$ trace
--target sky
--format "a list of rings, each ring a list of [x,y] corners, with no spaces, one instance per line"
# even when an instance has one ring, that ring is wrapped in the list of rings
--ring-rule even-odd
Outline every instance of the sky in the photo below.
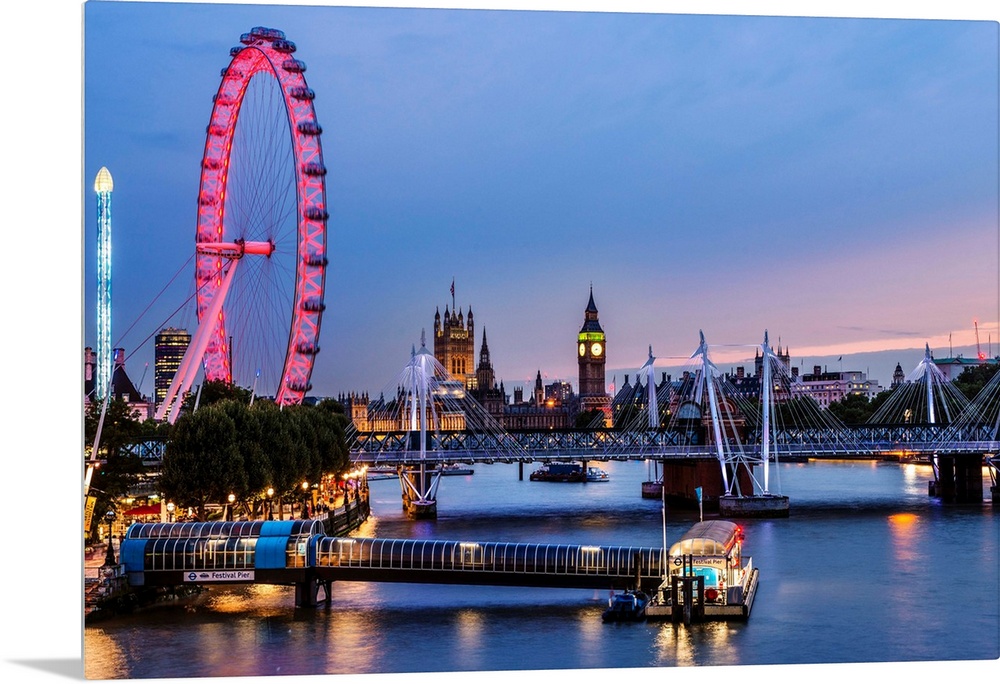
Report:
[[[455,304],[475,313],[477,354],[485,327],[497,378],[508,388],[531,385],[536,375],[577,384],[575,344],[591,286],[608,339],[607,383],[621,382],[645,363],[650,345],[664,372],[686,364],[703,329],[716,363],[726,371],[749,360],[765,334],[791,351],[793,366],[865,371],[887,387],[897,362],[909,373],[929,343],[936,357],[975,356],[973,321],[978,320],[982,348],[998,354],[998,30],[994,22],[876,19],[89,2],[84,5],[84,188],[104,165],[114,175],[113,345],[126,348],[130,378],[152,393],[152,338],[164,324],[194,329],[193,306],[172,314],[193,290],[191,265],[166,295],[159,294],[192,255],[199,167],[213,95],[240,35],[257,25],[279,28],[297,45],[322,129],[329,204],[327,298],[312,393],[322,395],[390,387],[437,311]],[[84,344],[95,346],[96,206],[94,192],[84,192]]]
[[[623,17],[608,12],[610,4],[548,1],[544,9],[603,10],[601,14],[492,13],[351,10],[173,5],[170,13],[120,3],[99,23],[89,2],[57,0],[19,5],[5,36],[10,61],[3,131],[7,173],[3,285],[7,485],[0,520],[5,540],[24,539],[25,525],[44,530],[47,558],[63,561],[30,565],[31,580],[45,592],[23,592],[25,564],[4,563],[4,606],[18,621],[3,641],[0,667],[21,681],[80,679],[79,537],[68,523],[79,520],[81,349],[93,343],[94,176],[105,164],[115,176],[115,331],[125,331],[192,250],[197,171],[211,99],[230,48],[250,26],[274,24],[297,44],[317,99],[332,196],[330,294],[319,373],[336,389],[378,387],[399,368],[456,279],[456,297],[487,328],[496,371],[509,387],[540,369],[551,377],[575,377],[573,350],[591,282],[609,340],[609,378],[643,364],[649,344],[663,360],[689,356],[702,328],[717,357],[742,354],[768,331],[809,365],[844,359],[845,369],[866,366],[884,384],[897,360],[907,370],[919,362],[925,341],[942,357],[952,335],[955,352],[973,353],[972,319],[998,350],[997,23],[1000,7],[972,0],[943,3],[810,2],[815,19],[788,18],[801,3],[676,0],[669,7],[701,16]],[[977,670],[976,663],[890,663],[891,675],[921,681]],[[747,681],[798,681],[802,668],[743,668]],[[631,0],[613,9],[649,13],[658,3]],[[838,665],[841,677],[878,672],[877,666]],[[494,1],[491,6],[538,10],[539,1]],[[140,377],[148,350],[128,359],[129,375]],[[130,351],[149,331],[118,341]],[[634,670],[628,676],[651,681],[658,671]],[[607,673],[583,671],[579,681],[596,681]],[[240,683],[300,680],[239,677]],[[471,0],[438,6],[485,7]],[[378,345],[354,332],[371,329]]]

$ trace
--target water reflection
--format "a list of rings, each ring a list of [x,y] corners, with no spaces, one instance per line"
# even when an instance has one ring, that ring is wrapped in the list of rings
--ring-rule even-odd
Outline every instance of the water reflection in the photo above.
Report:
[[[894,558],[897,563],[907,567],[916,563],[918,559],[918,551],[915,545],[918,535],[919,515],[909,512],[891,514],[888,519]]]
[[[102,630],[92,629],[87,632],[86,647],[86,657],[84,661],[85,678],[90,679],[110,679],[125,678],[129,676],[130,669],[125,651],[118,642],[118,636],[112,637]]]
[[[465,609],[459,611],[456,616],[457,630],[457,646],[464,655],[463,659],[469,669],[475,670],[480,669],[487,669],[487,665],[481,662],[483,643],[484,620],[480,611]]]
[[[654,649],[656,665],[663,666],[733,665],[741,663],[738,646],[730,641],[730,631],[735,627],[727,622],[717,622],[687,625],[669,622],[660,624],[655,634]]]

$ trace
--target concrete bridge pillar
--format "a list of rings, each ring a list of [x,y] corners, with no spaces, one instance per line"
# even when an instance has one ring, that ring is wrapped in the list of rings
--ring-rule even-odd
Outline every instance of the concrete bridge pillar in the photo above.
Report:
[[[710,457],[698,459],[664,460],[662,464],[664,495],[668,503],[684,507],[697,508],[698,502],[695,491],[697,487],[702,487],[702,503],[704,510],[717,511],[720,497],[726,494],[719,460]],[[744,494],[753,494],[753,483],[748,473],[741,468],[737,474],[740,490]]]
[[[938,462],[937,473],[937,479],[929,484],[929,495],[939,497],[943,503],[983,503],[983,478],[982,474],[983,458],[982,454],[957,454],[936,457]]]

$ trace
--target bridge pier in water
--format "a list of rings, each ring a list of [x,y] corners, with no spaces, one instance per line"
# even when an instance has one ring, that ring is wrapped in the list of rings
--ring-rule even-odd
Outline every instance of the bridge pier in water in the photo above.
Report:
[[[697,487],[702,487],[702,505],[704,510],[718,511],[720,500],[726,493],[719,461],[716,457],[694,459],[667,460],[661,461],[662,485],[665,489],[662,495],[667,502],[686,508],[697,508],[698,502],[695,491]],[[740,491],[753,493],[753,483],[748,473],[739,468],[737,475]]]
[[[943,503],[983,503],[983,477],[982,470],[985,458],[980,454],[935,455],[937,462],[935,480],[929,483],[929,495],[939,497]],[[993,504],[998,502],[996,487],[991,488]]]
[[[323,593],[322,602],[328,606],[332,603],[332,587],[333,581],[328,579],[318,579],[313,572],[307,574],[306,579],[300,582],[295,582],[295,608],[315,608],[320,602],[320,589],[323,588]]]
[[[789,517],[789,497],[774,495],[755,495],[751,475],[743,468],[728,471],[729,479],[737,479],[739,495],[727,496],[719,461],[715,458],[672,460],[661,462],[663,476],[660,483],[643,483],[643,498],[664,497],[666,501],[683,508],[696,508],[699,504],[695,491],[700,486],[702,490],[702,509],[727,517],[750,518],[766,518]],[[654,492],[654,484],[659,484],[666,490]]]
[[[402,493],[402,506],[405,514],[409,520],[436,519],[437,515],[436,494],[438,479],[441,475],[437,472],[425,470],[422,477],[419,469],[408,470],[401,467],[399,474]]]

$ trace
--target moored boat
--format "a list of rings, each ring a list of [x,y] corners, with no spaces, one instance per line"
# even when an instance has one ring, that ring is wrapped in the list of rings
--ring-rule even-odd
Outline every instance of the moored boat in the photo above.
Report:
[[[587,476],[586,478],[588,482],[608,482],[610,478],[609,474],[604,470],[600,468],[591,466],[587,470]]]
[[[554,462],[543,465],[529,475],[529,481],[559,482],[583,482],[586,476],[581,465],[577,463],[564,463]]]
[[[580,463],[568,463],[554,462],[545,464],[530,474],[529,479],[533,481],[558,482],[607,482],[610,478],[609,474],[601,468],[590,466],[585,470]]]
[[[613,595],[609,600],[608,608],[602,614],[602,622],[633,622],[645,620],[645,611],[651,599],[644,593],[637,590],[631,590],[622,593]]]
[[[453,464],[445,464],[442,468],[442,475],[451,476],[460,476],[471,475],[475,472],[473,468],[465,466],[461,464],[455,463]]]
[[[734,522],[723,520],[698,522],[678,541],[670,547],[667,559],[667,571],[656,593],[645,610],[647,619],[667,619],[688,622],[706,620],[744,620],[749,617],[758,584],[758,569],[752,566],[752,558],[742,555],[743,529]]]

